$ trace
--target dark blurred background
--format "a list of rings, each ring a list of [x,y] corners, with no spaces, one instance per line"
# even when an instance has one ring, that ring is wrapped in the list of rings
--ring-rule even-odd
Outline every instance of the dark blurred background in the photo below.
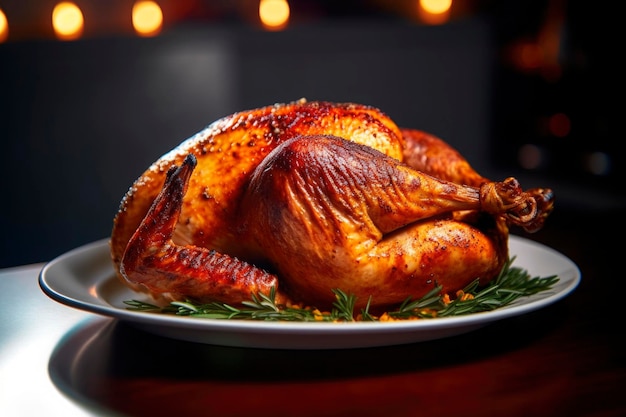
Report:
[[[289,5],[287,22],[263,25],[259,0],[154,0],[162,15],[161,23],[141,34],[132,23],[134,0],[72,0],[81,12],[83,24],[75,34],[57,34],[52,25],[56,0],[0,0],[0,141],[1,145],[0,268],[45,261],[83,244],[108,236],[120,200],[131,184],[155,159],[216,119],[236,111],[305,98],[312,100],[349,101],[378,106],[400,125],[430,131],[457,147],[479,171],[495,179],[516,175],[525,187],[542,186],[554,188],[557,198],[556,218],[567,211],[573,230],[580,212],[580,221],[598,221],[598,227],[608,227],[626,211],[626,194],[622,189],[626,159],[617,147],[625,136],[618,129],[623,87],[619,56],[622,50],[617,11],[604,4],[586,1],[530,0],[497,1],[453,0],[442,13],[428,13],[418,0],[323,0],[262,0]]]

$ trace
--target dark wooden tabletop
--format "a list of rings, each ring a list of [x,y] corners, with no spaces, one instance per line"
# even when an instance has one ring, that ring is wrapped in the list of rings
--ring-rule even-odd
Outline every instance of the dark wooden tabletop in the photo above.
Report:
[[[496,322],[473,332],[438,340],[399,346],[338,350],[274,350],[222,347],[174,340],[152,335],[115,320],[103,320],[76,332],[72,337],[84,340],[76,352],[57,353],[59,357],[74,356],[71,373],[72,395],[97,408],[134,416],[361,416],[626,416],[626,344],[623,340],[621,279],[623,275],[620,259],[625,259],[623,240],[625,236],[619,213],[573,211],[556,212],[542,231],[528,237],[553,247],[577,263],[582,273],[582,282],[571,295],[541,310]],[[63,387],[63,363],[50,362],[51,375]]]

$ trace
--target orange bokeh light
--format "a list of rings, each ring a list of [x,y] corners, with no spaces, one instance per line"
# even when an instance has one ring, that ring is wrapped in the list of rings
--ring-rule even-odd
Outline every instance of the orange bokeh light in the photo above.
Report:
[[[450,11],[452,4],[452,0],[418,0],[418,14],[421,20],[425,23],[434,25],[446,23],[450,17]]]
[[[290,8],[287,0],[260,0],[259,5],[259,17],[264,27],[271,30],[280,30],[286,26],[290,15]]]
[[[148,37],[157,35],[161,30],[163,22],[163,14],[159,5],[153,1],[142,0],[135,3],[132,10],[132,20],[133,26],[137,34]]]
[[[60,2],[54,8],[52,14],[52,23],[55,33],[59,39],[67,40],[71,40],[79,38],[82,36],[84,25],[84,19],[81,11],[76,4],[69,2]]]
[[[5,41],[8,37],[9,28],[8,25],[8,21],[4,12],[0,8],[0,42],[1,42]]]

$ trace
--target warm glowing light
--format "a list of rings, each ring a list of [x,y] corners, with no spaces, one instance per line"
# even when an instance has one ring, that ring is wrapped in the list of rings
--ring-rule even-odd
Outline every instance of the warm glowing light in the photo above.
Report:
[[[135,31],[141,36],[153,36],[159,33],[162,27],[163,21],[163,16],[162,11],[159,5],[153,1],[138,1],[133,5],[132,14],[132,21]]]
[[[260,0],[259,7],[259,16],[262,23],[266,28],[275,30],[284,28],[288,21],[290,14],[290,9],[287,0]]]
[[[420,5],[422,9],[429,13],[434,14],[441,14],[447,12],[451,8],[452,0],[420,0]]]
[[[8,31],[9,31],[7,18],[3,11],[0,8],[0,42],[1,42],[5,41],[8,37]]]
[[[542,52],[540,46],[533,42],[521,42],[514,51],[515,56],[513,57],[518,68],[525,71],[535,70],[541,67],[542,63]]]
[[[418,0],[418,12],[419,16],[424,23],[433,24],[442,24],[449,20],[451,5],[452,7],[452,0]]]
[[[68,2],[61,2],[54,7],[52,15],[52,22],[54,30],[58,38],[68,40],[77,39],[82,35],[84,23],[82,12],[74,3]]]
[[[548,121],[548,128],[551,134],[557,137],[563,138],[567,136],[570,132],[571,125],[569,117],[563,113],[558,113],[551,116]]]

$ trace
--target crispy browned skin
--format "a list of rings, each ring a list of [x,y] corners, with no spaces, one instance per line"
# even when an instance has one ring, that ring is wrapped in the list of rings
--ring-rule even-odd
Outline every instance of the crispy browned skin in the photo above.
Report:
[[[479,187],[482,183],[490,181],[475,171],[461,154],[439,138],[429,133],[414,129],[407,129],[400,129],[405,140],[405,147],[403,151],[404,162],[414,168],[421,171],[441,179],[455,183]]]
[[[355,104],[337,104],[300,101],[283,105],[276,105],[233,114],[215,122],[162,157],[137,179],[121,202],[120,209],[114,221],[111,242],[113,260],[118,267],[128,241],[139,225],[164,183],[166,173],[171,166],[180,165],[189,152],[197,156],[198,163],[190,182],[190,192],[183,204],[181,222],[176,229],[175,242],[213,248],[227,253],[238,254],[244,249],[237,244],[233,225],[236,220],[235,211],[251,172],[271,150],[288,139],[299,135],[322,134],[333,134],[346,136],[354,141],[367,144],[397,158],[402,158],[403,142],[401,133],[392,121],[374,108]]]
[[[523,191],[515,179],[494,183],[478,175],[460,155],[441,140],[423,132],[399,128],[383,113],[366,105],[298,102],[244,112],[222,119],[160,159],[138,179],[123,200],[115,220],[111,241],[112,258],[127,286],[159,296],[234,303],[249,299],[251,294],[277,287],[279,301],[293,300],[324,307],[331,306],[335,287],[357,296],[361,307],[371,298],[375,308],[401,302],[408,296],[419,297],[439,283],[445,292],[454,292],[479,277],[484,284],[497,275],[508,255],[508,223],[538,230],[552,208],[551,190]]]

